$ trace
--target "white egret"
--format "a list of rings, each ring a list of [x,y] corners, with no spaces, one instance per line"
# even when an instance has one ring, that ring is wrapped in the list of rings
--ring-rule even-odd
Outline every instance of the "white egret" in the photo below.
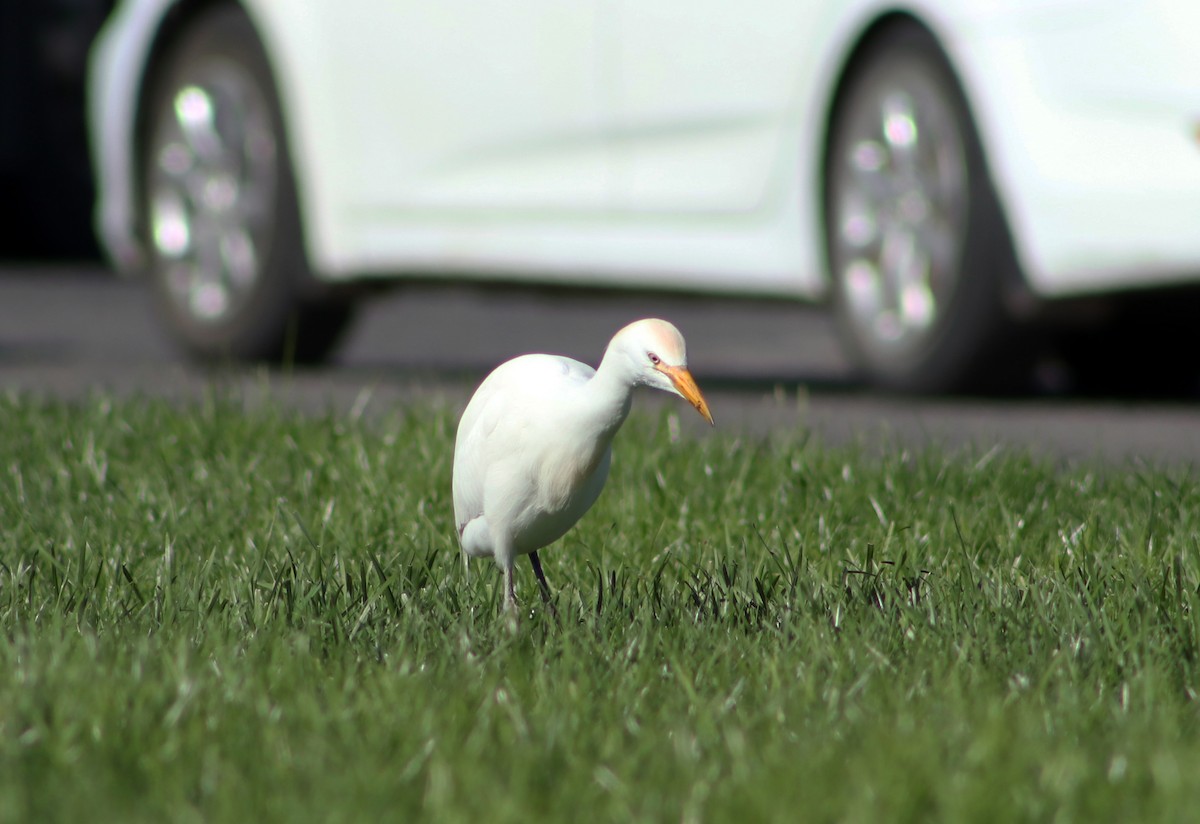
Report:
[[[452,480],[455,517],[465,564],[467,557],[494,557],[503,572],[505,609],[516,611],[513,570],[516,557],[528,554],[545,602],[552,603],[537,551],[563,536],[593,505],[605,484],[611,460],[611,441],[630,411],[633,388],[642,385],[675,393],[689,401],[710,424],[714,423],[706,402],[687,368],[685,341],[674,325],[659,319],[642,319],[623,328],[611,339],[598,370],[562,355],[527,354],[501,364],[483,381],[462,415],[456,438]]]

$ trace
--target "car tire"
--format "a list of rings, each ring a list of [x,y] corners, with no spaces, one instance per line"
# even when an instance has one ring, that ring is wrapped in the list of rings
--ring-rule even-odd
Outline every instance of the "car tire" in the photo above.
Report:
[[[329,355],[353,317],[352,303],[321,293],[308,265],[283,119],[270,67],[250,19],[235,5],[210,6],[185,23],[152,71],[158,76],[148,91],[139,159],[148,268],[160,313],[171,336],[189,355],[201,360],[316,362]]]
[[[1021,283],[1012,244],[966,101],[949,62],[932,36],[920,27],[904,25],[885,30],[868,42],[845,74],[832,112],[826,145],[824,199],[826,256],[837,327],[852,361],[870,384],[896,391],[921,393],[1006,390],[1028,377],[1032,342],[1010,321],[1005,294]]]

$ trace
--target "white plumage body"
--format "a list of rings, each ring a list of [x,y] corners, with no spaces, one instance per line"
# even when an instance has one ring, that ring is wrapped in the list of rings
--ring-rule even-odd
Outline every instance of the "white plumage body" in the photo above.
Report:
[[[685,344],[677,329],[665,321],[649,318],[626,326],[613,337],[598,369],[565,357],[545,354],[523,355],[500,365],[482,382],[462,415],[456,439],[453,472],[453,497],[456,525],[464,557],[493,557],[504,572],[506,608],[516,609],[512,578],[515,557],[528,554],[546,601],[554,608],[536,551],[561,538],[596,502],[605,484],[610,468],[612,439],[630,412],[633,388],[642,384],[681,395],[712,423],[708,408],[686,365]]]
[[[481,385],[462,416],[455,446],[453,493],[456,521],[465,554],[471,557],[491,556],[505,549],[505,536],[494,535],[493,526],[503,524],[511,533],[512,555],[527,554],[556,541],[594,505],[606,481],[611,462],[611,439],[629,412],[629,395],[621,403],[590,410],[587,391],[596,371],[582,362],[555,355],[525,355],[500,365]]]

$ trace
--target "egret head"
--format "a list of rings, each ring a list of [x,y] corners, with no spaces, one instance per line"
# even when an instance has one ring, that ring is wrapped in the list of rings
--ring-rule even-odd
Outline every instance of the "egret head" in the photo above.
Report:
[[[687,400],[712,425],[713,420],[707,404],[687,367],[686,344],[678,329],[669,322],[658,319],[643,319],[630,324],[619,331],[610,345],[619,347],[635,383],[675,393]]]

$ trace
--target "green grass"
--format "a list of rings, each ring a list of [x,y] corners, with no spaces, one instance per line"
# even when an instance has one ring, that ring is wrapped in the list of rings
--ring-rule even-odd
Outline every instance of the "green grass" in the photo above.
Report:
[[[828,448],[800,433],[766,442],[725,435],[672,441],[670,418],[634,418],[619,435],[610,485],[592,514],[542,558],[563,618],[560,628],[540,609],[528,564],[518,567],[518,590],[530,612],[513,634],[499,618],[499,574],[488,561],[464,572],[454,543],[449,488],[454,415],[428,407],[367,423],[342,416],[300,417],[270,403],[247,410],[236,399],[212,397],[193,407],[98,398],[72,406],[9,395],[0,409],[0,821],[488,820],[1109,821],[1192,819],[1200,806],[1197,637],[1200,630],[1200,488],[1190,471],[1091,466],[1064,468],[1017,452]]]

